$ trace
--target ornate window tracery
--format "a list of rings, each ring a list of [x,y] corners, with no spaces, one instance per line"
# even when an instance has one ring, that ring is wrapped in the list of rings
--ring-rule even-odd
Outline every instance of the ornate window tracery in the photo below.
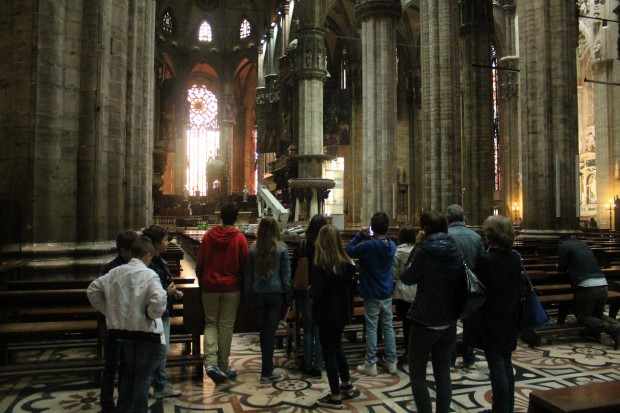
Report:
[[[219,147],[218,99],[205,85],[194,85],[188,91],[189,113],[189,125],[187,133],[187,155],[186,178],[186,188],[192,196],[206,195],[208,183],[207,170],[207,163],[218,155]]]
[[[167,34],[173,34],[174,31],[173,18],[170,10],[166,10],[162,16],[162,31]]]
[[[212,37],[212,29],[210,25],[207,21],[203,21],[201,25],[199,30],[198,37],[199,41],[206,42],[210,42],[213,40]]]
[[[248,38],[251,34],[251,26],[247,19],[244,19],[241,24],[240,27],[240,39]]]
[[[492,69],[492,85],[493,107],[493,123],[494,171],[494,190],[498,192],[501,188],[501,169],[499,129],[499,98],[498,94],[499,86],[498,70],[495,69],[498,65],[498,58],[495,46],[492,43],[491,48],[491,65],[494,69]]]

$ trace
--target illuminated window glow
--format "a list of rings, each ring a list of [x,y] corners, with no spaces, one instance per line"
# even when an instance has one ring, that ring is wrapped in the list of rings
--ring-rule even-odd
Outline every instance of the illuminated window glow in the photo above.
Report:
[[[168,34],[172,34],[173,32],[173,25],[172,16],[170,10],[168,10],[163,14],[162,19],[162,31]]]
[[[198,37],[199,41],[206,42],[211,42],[212,40],[212,31],[211,27],[208,22],[204,21],[201,25],[199,31]]]
[[[188,99],[190,103],[189,116],[189,125],[187,133],[187,145],[186,188],[192,196],[199,195],[206,195],[208,188],[207,165],[208,161],[218,155],[219,149],[219,128],[217,115],[218,109],[218,102],[216,96],[203,85],[194,85],[188,92]]]
[[[251,33],[251,28],[250,23],[246,20],[248,19],[244,19],[241,24],[240,29],[240,39],[243,39],[249,37]]]
[[[499,82],[497,69],[492,69],[493,111],[493,133],[494,155],[494,190],[498,192],[501,188],[501,166],[500,151],[499,128],[499,111],[498,82]],[[498,61],[497,53],[495,47],[491,44],[491,66],[497,67]]]

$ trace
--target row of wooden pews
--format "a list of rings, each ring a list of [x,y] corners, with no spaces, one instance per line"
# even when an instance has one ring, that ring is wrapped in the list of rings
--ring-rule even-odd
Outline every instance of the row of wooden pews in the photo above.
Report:
[[[100,372],[103,368],[103,340],[101,319],[88,301],[86,290],[93,277],[77,278],[73,277],[26,279],[21,276],[3,280],[0,287],[0,376],[22,376],[53,372],[58,373],[84,371]],[[191,366],[202,367],[202,359],[200,355],[200,336],[202,332],[202,313],[200,299],[200,293],[193,277],[179,277],[182,252],[178,245],[170,243],[167,260],[175,268],[173,280],[177,287],[184,292],[184,299],[173,307],[175,316],[171,317],[171,342],[183,344],[182,354],[169,357],[168,367]],[[80,347],[93,349],[93,357],[79,360],[56,360],[48,362],[17,362],[17,353],[26,350],[48,350]]]

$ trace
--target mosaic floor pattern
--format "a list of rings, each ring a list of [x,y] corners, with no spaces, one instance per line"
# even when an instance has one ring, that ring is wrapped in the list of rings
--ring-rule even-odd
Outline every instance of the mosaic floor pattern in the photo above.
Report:
[[[239,371],[236,380],[216,386],[207,377],[197,378],[193,376],[193,369],[169,368],[169,382],[184,392],[181,397],[149,401],[153,413],[214,412],[281,412],[330,411],[316,406],[315,401],[328,392],[326,376],[321,379],[308,379],[298,370],[293,357],[280,350],[276,352],[277,371],[284,373],[288,379],[269,385],[259,383],[260,353],[257,334],[239,334],[234,337],[232,364]],[[565,387],[591,382],[620,380],[620,352],[612,350],[610,338],[604,337],[600,343],[573,336],[556,336],[551,343],[532,348],[521,343],[513,356],[516,373],[516,412],[527,412],[528,395],[532,390]],[[91,375],[44,375],[35,377],[0,380],[0,412],[99,412],[98,389]],[[398,374],[391,375],[381,370],[375,378],[355,373],[355,366],[362,361],[362,351],[350,352],[348,357],[354,383],[360,393],[354,399],[346,401],[342,410],[352,412],[415,412],[406,366],[400,365]],[[452,412],[477,412],[490,406],[491,395],[487,366],[483,356],[478,353],[477,369],[472,370],[458,369],[452,373],[453,387]],[[21,355],[24,359],[33,360],[60,357],[80,358],[89,356],[89,350],[59,350],[55,352],[33,352]],[[428,380],[432,395],[434,383],[429,365]]]

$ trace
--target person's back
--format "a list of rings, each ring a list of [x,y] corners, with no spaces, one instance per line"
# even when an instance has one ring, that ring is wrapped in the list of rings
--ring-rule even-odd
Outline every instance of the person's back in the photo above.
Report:
[[[87,289],[87,295],[93,307],[105,315],[108,328],[108,336],[119,341],[124,360],[125,372],[120,384],[117,411],[147,412],[151,374],[159,360],[158,355],[160,347],[166,342],[163,324],[161,317],[166,309],[166,292],[163,288],[157,274],[147,267],[156,251],[152,242],[148,237],[140,236],[134,243],[132,249],[133,258],[126,264],[112,269],[109,273],[94,280]]]
[[[558,271],[567,271],[570,277],[572,283],[575,287],[581,283],[588,279],[600,278],[604,278],[604,274],[601,271],[597,260],[589,246],[583,241],[573,237],[563,242],[560,246],[558,252]]]
[[[200,279],[200,284],[203,292],[223,292],[240,291],[242,283],[242,277],[248,252],[247,239],[237,228],[222,225],[214,227],[206,233],[201,244],[197,261],[196,272]]]
[[[234,203],[226,203],[220,210],[222,225],[217,226],[205,233],[199,249],[196,265],[196,273],[202,293],[201,297],[205,322],[203,347],[205,355],[203,363],[207,374],[215,383],[221,383],[228,379],[236,377],[236,370],[229,364],[229,360],[233,329],[240,300],[240,293],[248,251],[247,241],[245,237],[234,225],[238,216],[238,209]]]
[[[481,236],[465,225],[463,211],[459,205],[454,204],[449,206],[447,210],[446,216],[448,223],[448,233],[454,240],[459,250],[463,256],[467,265],[471,268],[475,267],[475,262],[478,257],[484,253],[484,245]]]
[[[394,333],[392,323],[393,314],[392,309],[393,278],[392,267],[397,246],[386,236],[389,226],[389,219],[386,213],[376,212],[371,218],[371,226],[360,231],[351,239],[346,248],[346,252],[350,257],[358,259],[359,267],[359,287],[360,295],[364,300],[364,317],[366,329],[366,349],[365,362],[357,367],[358,372],[373,376],[377,375],[377,337],[378,326],[380,322],[384,337],[384,366],[390,374],[395,374],[397,360]],[[370,233],[374,230],[374,235]]]

